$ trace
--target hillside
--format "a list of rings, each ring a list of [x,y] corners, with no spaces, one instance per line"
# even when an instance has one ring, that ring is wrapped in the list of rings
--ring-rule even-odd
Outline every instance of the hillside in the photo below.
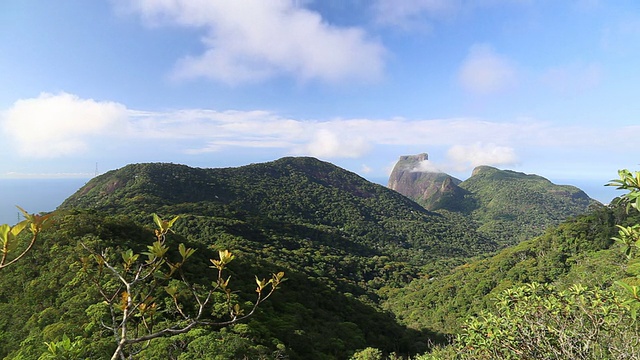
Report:
[[[249,354],[256,357],[302,359],[342,359],[367,346],[378,347],[386,352],[417,353],[426,351],[428,340],[439,338],[428,329],[411,329],[398,323],[392,314],[380,309],[380,296],[391,289],[399,288],[426,273],[443,272],[471,257],[496,250],[496,245],[479,234],[455,214],[445,215],[429,212],[404,196],[331,164],[310,158],[285,158],[273,162],[226,169],[200,169],[171,164],[133,164],[94,178],[59,207],[63,217],[46,236],[41,247],[30,254],[30,260],[8,270],[0,281],[0,321],[4,343],[0,356],[31,358],[43,349],[45,340],[59,339],[64,334],[90,340],[86,346],[96,353],[108,349],[109,337],[85,310],[99,300],[91,287],[79,280],[78,254],[87,253],[77,242],[88,241],[102,247],[144,249],[152,237],[148,229],[153,211],[166,218],[180,215],[172,242],[184,241],[196,250],[198,262],[206,265],[217,249],[231,249],[238,257],[231,269],[242,293],[252,294],[253,275],[285,270],[287,280],[281,290],[246,324],[228,329],[206,329],[184,336],[156,342],[145,353],[164,354],[169,348],[189,356],[195,356],[188,347],[196,339],[208,339],[209,352],[219,351],[229,358]],[[196,276],[202,284],[210,283],[212,274],[197,271]],[[27,284],[20,293],[13,292],[16,282]],[[31,264],[37,259],[39,266],[34,270]]]
[[[566,288],[573,284],[601,287],[608,287],[617,279],[624,277],[624,256],[610,238],[617,234],[616,224],[627,225],[640,223],[640,215],[636,213],[628,215],[623,206],[611,207],[600,206],[585,214],[577,216],[549,229],[541,236],[505,249],[493,256],[461,265],[446,276],[416,279],[406,287],[395,291],[390,296],[384,307],[394,312],[403,323],[413,328],[428,328],[447,333],[456,333],[467,316],[476,314],[483,309],[490,309],[497,294],[516,285],[534,282],[559,284],[560,288]]]
[[[307,226],[316,229],[328,229],[342,238],[340,242],[330,245],[345,249],[360,247],[361,255],[370,256],[386,250],[403,253],[400,259],[420,266],[436,258],[465,258],[496,250],[496,244],[479,235],[470,227],[446,216],[427,211],[406,197],[329,163],[312,158],[284,158],[270,163],[256,164],[235,168],[203,169],[171,164],[134,164],[102,175],[93,179],[61,205],[59,209],[80,208],[132,215],[151,212],[233,218],[262,222],[266,219],[275,223]]]
[[[446,174],[422,169],[420,164],[427,159],[426,154],[400,157],[389,179],[389,187],[416,201],[428,210],[434,211],[445,210],[459,213],[469,217],[473,221],[479,224],[478,231],[493,240],[503,245],[513,245],[541,234],[549,227],[558,224],[566,218],[584,213],[592,206],[599,203],[574,186],[554,184],[541,176],[528,174],[486,166],[479,166],[474,169],[470,178],[464,181],[458,180]]]
[[[284,271],[287,279],[282,288],[247,322],[226,328],[200,328],[181,335],[153,341],[137,358],[217,358],[233,358],[346,359],[359,350],[372,346],[385,352],[414,355],[426,351],[430,343],[444,340],[442,333],[452,333],[464,316],[489,305],[490,294],[518,281],[551,281],[558,277],[579,276],[578,267],[593,264],[585,252],[598,252],[608,247],[612,226],[624,217],[605,206],[556,228],[550,226],[545,237],[524,242],[490,257],[500,245],[481,233],[468,212],[443,210],[429,211],[396,191],[377,185],[332,164],[311,158],[284,158],[276,161],[234,168],[204,169],[172,164],[134,164],[97,176],[59,206],[59,219],[23,262],[2,271],[0,282],[0,359],[37,358],[49,341],[58,341],[65,335],[79,342],[90,358],[103,358],[112,345],[111,335],[101,327],[100,299],[95,288],[82,276],[80,258],[88,254],[80,242],[99,248],[145,250],[153,237],[151,212],[166,218],[180,215],[167,242],[175,247],[180,241],[197,250],[187,271],[202,287],[215,281],[209,260],[221,249],[230,249],[237,257],[229,268],[239,297],[248,302],[255,291],[254,275]],[[168,320],[174,315],[162,313]],[[216,313],[206,315],[215,320]]]

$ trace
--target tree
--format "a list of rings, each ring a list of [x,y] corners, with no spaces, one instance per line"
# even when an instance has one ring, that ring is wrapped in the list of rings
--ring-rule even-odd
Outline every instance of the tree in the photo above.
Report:
[[[154,214],[156,240],[148,246],[146,252],[136,253],[130,249],[114,254],[111,248],[98,252],[83,244],[90,254],[82,258],[83,269],[88,278],[95,286],[104,301],[97,305],[96,313],[105,317],[100,319],[101,325],[111,333],[116,344],[111,360],[131,358],[145,348],[152,339],[185,333],[198,326],[227,326],[243,320],[252,315],[260,303],[268,299],[284,280],[284,272],[273,274],[269,280],[256,278],[256,297],[247,311],[236,301],[236,296],[229,286],[230,276],[225,278],[224,271],[235,256],[227,250],[219,250],[219,259],[210,259],[213,268],[217,270],[217,278],[209,289],[191,282],[183,270],[185,264],[195,251],[181,243],[177,246],[178,253],[177,260],[171,260],[170,247],[166,244],[167,236],[178,217],[166,222]],[[214,321],[205,319],[205,311],[209,308],[225,311],[229,317],[225,320]]]
[[[640,359],[640,355],[637,351],[639,331],[638,324],[631,319],[627,304],[613,291],[575,285],[564,291],[559,291],[553,285],[534,283],[508,289],[497,297],[494,311],[484,311],[479,316],[468,318],[454,345],[460,358],[471,359]]]
[[[36,242],[38,237],[41,232],[52,224],[51,220],[54,215],[54,212],[44,215],[30,214],[20,207],[17,206],[26,219],[13,226],[6,224],[0,225],[0,269],[4,268],[15,263],[26,255]],[[20,236],[27,227],[31,233],[30,239],[25,241],[24,236]]]
[[[627,193],[615,200],[626,206],[627,212],[633,209],[640,212],[640,172],[633,173],[626,169],[618,170],[619,179],[612,180],[607,186],[617,186],[617,189],[627,191]],[[616,281],[616,283],[624,289],[628,297],[626,304],[630,306],[631,315],[635,320],[640,309],[640,288],[637,284],[640,277],[640,263],[631,261],[626,270],[634,279]],[[622,250],[629,260],[637,258],[640,247],[640,224],[634,224],[629,226],[617,225],[618,229],[618,236],[611,238],[622,246]]]

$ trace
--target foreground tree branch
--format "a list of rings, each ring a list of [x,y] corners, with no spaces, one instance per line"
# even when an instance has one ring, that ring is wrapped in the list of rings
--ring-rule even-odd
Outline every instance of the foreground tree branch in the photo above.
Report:
[[[138,254],[129,249],[121,252],[119,259],[107,249],[99,253],[84,244],[81,245],[91,254],[82,259],[84,272],[96,287],[104,302],[108,306],[111,325],[107,326],[101,321],[103,327],[112,333],[116,346],[111,359],[127,359],[144,348],[153,339],[185,333],[198,326],[228,326],[243,320],[254,314],[259,304],[268,299],[284,280],[284,272],[273,274],[269,280],[256,278],[256,297],[247,313],[233,300],[232,291],[229,285],[230,277],[224,278],[224,269],[236,257],[226,249],[218,252],[219,259],[210,259],[211,268],[217,269],[217,278],[209,290],[200,290],[189,281],[183,271],[183,266],[196,251],[180,243],[177,249],[181,259],[173,263],[168,256],[169,247],[165,244],[167,235],[178,217],[166,222],[154,214],[156,240],[147,247],[147,251]],[[203,319],[206,310],[211,304],[214,292],[223,293],[225,304],[230,320],[214,321]],[[182,306],[185,297],[192,305],[190,311]],[[177,314],[180,319],[173,320],[165,315],[171,313]],[[160,309],[161,303],[170,304],[172,308]],[[158,301],[167,296],[171,298],[170,302]],[[184,287],[188,291],[180,291]]]

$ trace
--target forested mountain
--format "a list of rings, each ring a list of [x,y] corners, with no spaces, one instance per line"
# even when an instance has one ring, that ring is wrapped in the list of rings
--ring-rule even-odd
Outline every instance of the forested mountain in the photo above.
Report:
[[[519,242],[541,234],[550,226],[558,224],[568,217],[584,213],[590,206],[598,203],[577,187],[566,185],[557,185],[540,176],[528,174],[486,166],[479,166],[474,169],[470,178],[462,182],[446,174],[423,168],[420,164],[427,160],[427,154],[401,156],[389,178],[389,187],[407,196],[431,211],[446,210],[463,214],[479,224],[479,232],[502,245],[514,245]]]
[[[246,321],[227,327],[200,327],[179,335],[153,340],[137,358],[202,359],[258,358],[321,359],[344,359],[367,346],[404,355],[424,353],[432,341],[443,340],[442,334],[455,332],[462,317],[488,305],[490,294],[517,282],[550,281],[560,277],[581,276],[574,269],[601,261],[615,262],[615,256],[593,258],[585,254],[609,248],[613,225],[627,220],[620,210],[602,206],[546,232],[544,236],[507,249],[490,258],[500,245],[477,229],[469,214],[441,209],[434,213],[392,190],[370,182],[337,166],[311,158],[284,158],[273,162],[226,169],[201,169],[172,164],[135,164],[95,177],[59,207],[57,220],[23,261],[0,271],[0,359],[35,359],[46,349],[45,342],[61,341],[65,335],[75,341],[86,358],[103,358],[113,350],[113,336],[101,326],[104,314],[97,288],[81,274],[88,248],[142,251],[153,241],[152,212],[167,218],[179,216],[166,243],[174,248],[181,242],[196,250],[185,271],[202,287],[216,281],[209,260],[221,249],[230,249],[237,257],[228,267],[241,301],[249,302],[255,292],[254,276],[284,271],[287,277],[281,288]],[[165,322],[178,315],[160,311]],[[204,318],[216,319],[221,315],[213,311]],[[476,257],[485,259],[464,265]]]
[[[226,358],[249,353],[268,357],[282,354],[292,359],[343,358],[366,346],[374,346],[388,352],[416,353],[425,350],[428,339],[433,338],[428,329],[417,331],[398,324],[392,315],[379,308],[379,296],[387,289],[400,287],[426,272],[443,271],[467,258],[496,250],[496,246],[455,215],[445,215],[429,212],[404,196],[330,164],[310,158],[286,158],[274,162],[227,169],[198,169],[172,164],[135,164],[102,175],[93,179],[59,207],[60,220],[43,238],[42,246],[28,255],[30,259],[3,272],[1,289],[4,343],[0,356],[31,358],[44,348],[44,342],[59,339],[64,334],[93,340],[86,345],[96,354],[108,347],[109,336],[85,310],[98,300],[94,289],[79,280],[79,256],[86,253],[78,241],[89,241],[99,247],[144,249],[153,237],[147,227],[153,211],[165,217],[181,216],[173,228],[179,236],[172,242],[184,241],[196,250],[203,267],[216,249],[230,249],[237,254],[237,262],[231,266],[235,278],[246,280],[243,288],[250,295],[253,275],[281,270],[286,272],[287,282],[246,325],[198,333],[220,348],[209,345],[211,353],[225,349]],[[189,347],[195,335],[190,334],[152,343],[146,354],[174,349],[175,353],[194,354]],[[16,281],[25,284],[21,293],[14,292]],[[201,282],[211,281],[212,274],[201,274]],[[32,270],[30,262],[42,265]]]
[[[450,216],[429,212],[404,196],[329,163],[312,158],[284,158],[273,162],[251,165],[235,168],[203,169],[171,164],[135,164],[107,173],[92,180],[62,204],[59,209],[79,208],[99,210],[131,217],[152,212],[167,214],[185,214],[214,218],[232,218],[255,223],[256,230],[262,230],[265,221],[278,224],[270,227],[281,228],[286,224],[325,230],[341,240],[327,245],[362,256],[382,255],[384,251],[393,251],[397,260],[406,261],[419,265],[443,258],[465,258],[496,250],[496,244],[477,233],[473,227],[466,224],[454,215]]]

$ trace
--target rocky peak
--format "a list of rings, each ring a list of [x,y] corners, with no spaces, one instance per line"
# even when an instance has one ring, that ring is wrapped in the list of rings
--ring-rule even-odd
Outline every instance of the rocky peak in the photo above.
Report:
[[[428,153],[423,153],[415,155],[407,155],[401,156],[395,165],[389,178],[388,187],[419,203],[428,209],[433,209],[436,204],[440,203],[442,196],[458,191],[458,185],[461,181],[451,176],[436,169],[428,161]]]

